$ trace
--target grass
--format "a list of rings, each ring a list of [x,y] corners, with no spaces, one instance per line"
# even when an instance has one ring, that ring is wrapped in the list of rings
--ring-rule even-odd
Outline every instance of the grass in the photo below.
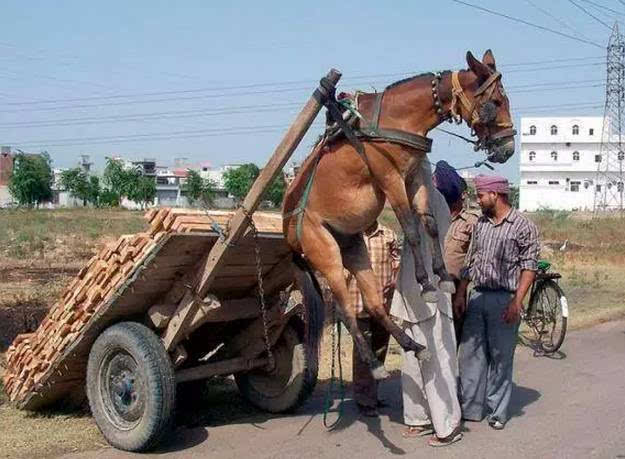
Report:
[[[114,240],[121,234],[137,232],[147,227],[141,213],[116,210],[75,209],[71,210],[0,210],[0,349],[0,375],[3,369],[3,353],[16,334],[35,328],[48,308],[55,302],[63,287],[82,266],[102,245]],[[625,244],[621,219],[593,220],[567,212],[541,211],[529,216],[540,226],[541,240],[550,242],[541,255],[553,262],[553,269],[563,273],[561,284],[568,297],[571,311],[570,327],[577,328],[625,315],[625,266],[620,262],[625,256]],[[0,457],[35,458],[102,447],[105,443],[87,411],[28,413],[17,410],[8,404],[0,382]],[[238,420],[244,422],[268,417],[253,408],[240,397],[231,379],[222,378],[208,384],[199,409],[195,411],[190,422],[203,425],[211,425]],[[330,349],[331,337],[326,329],[320,368],[320,391],[324,388],[330,376],[331,362]],[[352,346],[350,336],[344,331],[341,352],[344,378],[349,383],[352,378]],[[400,353],[397,344],[392,344],[385,364],[389,371],[398,370],[400,363]],[[385,208],[380,220],[400,234],[401,229],[392,211]],[[569,241],[569,249],[563,252],[558,250],[565,240]]]

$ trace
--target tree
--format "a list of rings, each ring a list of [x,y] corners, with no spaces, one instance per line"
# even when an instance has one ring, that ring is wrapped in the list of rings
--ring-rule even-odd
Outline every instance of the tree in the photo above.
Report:
[[[277,207],[281,206],[283,199],[284,194],[286,187],[286,182],[282,173],[276,177],[276,178],[266,192],[265,191],[264,197],[270,201],[271,201],[274,206]]]
[[[129,199],[140,204],[143,210],[149,203],[153,201],[156,195],[156,184],[154,179],[150,177],[140,175],[135,177],[131,177],[132,186],[127,195]]]
[[[18,204],[30,207],[43,202],[48,201],[52,198],[52,186],[54,179],[51,167],[51,160],[47,152],[42,152],[41,154],[35,155],[20,153],[15,156],[12,176],[9,185],[9,191]]]
[[[121,197],[129,197],[133,190],[138,184],[138,180],[141,175],[138,170],[125,168],[122,162],[118,160],[107,158],[107,164],[104,171],[103,178],[104,181],[110,191],[117,196],[117,201],[121,201]]]
[[[519,208],[519,187],[514,185],[511,185],[509,195],[508,195],[511,206],[517,209]]]
[[[90,181],[85,171],[78,167],[61,172],[60,183],[63,188],[69,191],[71,195],[80,200],[86,205],[90,196]]]
[[[260,171],[256,165],[252,163],[248,163],[232,169],[228,170],[224,173],[224,188],[239,201],[243,199],[247,194],[253,183],[259,175]]]
[[[192,206],[196,201],[203,207],[211,207],[214,201],[216,184],[211,179],[204,179],[200,176],[199,172],[189,169],[187,177],[185,182],[182,186],[182,191]]]
[[[99,177],[95,176],[90,176],[89,179],[87,191],[87,201],[93,204],[94,206],[99,207],[100,205],[100,196],[102,191],[100,185],[100,181]]]

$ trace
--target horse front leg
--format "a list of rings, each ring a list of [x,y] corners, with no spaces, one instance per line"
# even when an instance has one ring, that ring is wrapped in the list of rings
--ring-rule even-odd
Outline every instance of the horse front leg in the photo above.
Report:
[[[443,292],[455,294],[455,285],[452,278],[447,271],[444,262],[440,241],[440,237],[437,222],[431,210],[429,193],[432,188],[431,178],[429,175],[421,173],[418,178],[419,178],[415,195],[413,199],[413,206],[425,230],[432,240],[432,267],[433,273],[439,277],[440,281],[439,287]]]
[[[425,347],[412,339],[396,324],[391,319],[384,306],[384,301],[381,292],[382,288],[371,266],[369,255],[361,234],[358,240],[348,249],[344,250],[343,262],[346,269],[354,276],[363,298],[363,304],[370,316],[384,327],[395,339],[405,352],[414,351],[418,359],[429,359],[430,354]]]
[[[409,243],[414,259],[415,273],[417,282],[422,286],[421,295],[424,301],[428,303],[437,302],[438,298],[436,289],[430,280],[423,261],[421,247],[422,242],[419,233],[419,227],[420,223],[410,203],[404,182],[401,180],[393,186],[384,190],[404,233],[405,242]]]

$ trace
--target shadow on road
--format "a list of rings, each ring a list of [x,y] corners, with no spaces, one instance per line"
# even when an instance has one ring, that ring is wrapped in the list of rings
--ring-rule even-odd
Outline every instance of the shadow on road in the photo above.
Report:
[[[264,429],[264,424],[271,419],[293,416],[289,414],[272,414],[259,410],[246,401],[240,394],[232,378],[215,378],[195,387],[192,392],[182,393],[177,402],[177,429],[174,437],[154,453],[159,454],[185,450],[203,442],[211,435],[207,428],[223,425],[247,424],[259,429]],[[344,430],[357,422],[363,422],[371,434],[376,437],[387,450],[394,454],[405,454],[405,451],[393,443],[384,432],[379,418],[369,418],[361,416],[351,396],[351,384],[347,384],[345,388],[346,397],[343,403],[341,419],[331,431],[336,432]],[[311,398],[294,413],[302,424],[296,435],[303,435],[312,423],[322,423],[325,396],[330,380],[320,380]],[[392,422],[401,423],[401,398],[399,372],[394,372],[391,377],[384,381],[380,388],[381,396],[389,406],[381,410],[381,417],[388,416]],[[340,401],[335,398],[333,407],[328,414],[328,424],[336,420]],[[301,416],[306,416],[302,422]]]
[[[513,383],[513,389],[509,409],[510,417],[522,417],[525,413],[524,409],[531,404],[540,399],[541,395],[538,391],[527,387],[523,387]]]

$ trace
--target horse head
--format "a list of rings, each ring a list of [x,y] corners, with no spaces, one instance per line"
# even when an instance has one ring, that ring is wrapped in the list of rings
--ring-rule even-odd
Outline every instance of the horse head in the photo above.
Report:
[[[469,50],[466,55],[469,72],[475,75],[465,87],[461,84],[457,73],[452,74],[452,98],[451,111],[453,116],[459,121],[464,119],[478,138],[475,149],[483,149],[487,151],[487,159],[493,162],[504,163],[513,155],[515,146],[514,139],[516,132],[513,128],[513,124],[508,99],[501,80],[501,73],[497,71],[495,59],[491,50],[487,50],[480,62]]]

